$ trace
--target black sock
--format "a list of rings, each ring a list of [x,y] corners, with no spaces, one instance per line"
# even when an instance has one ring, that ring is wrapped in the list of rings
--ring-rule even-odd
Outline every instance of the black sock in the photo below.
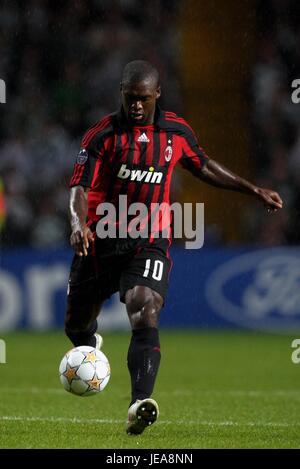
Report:
[[[96,346],[96,339],[94,335],[97,330],[98,325],[97,324],[97,320],[94,320],[86,330],[80,331],[70,331],[66,328],[65,330],[67,335],[75,347],[83,345],[94,347]]]
[[[136,401],[136,399],[144,399],[148,397],[152,394],[156,377],[159,367],[161,355],[160,352],[159,333],[157,328],[150,327],[142,329],[137,329],[132,331],[132,337],[128,351],[127,362],[131,378],[132,398],[130,405]]]

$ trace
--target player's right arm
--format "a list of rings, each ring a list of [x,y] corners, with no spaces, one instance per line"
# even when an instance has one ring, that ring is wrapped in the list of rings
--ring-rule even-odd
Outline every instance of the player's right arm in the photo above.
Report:
[[[91,231],[87,224],[88,212],[88,192],[92,186],[94,177],[99,169],[100,163],[100,152],[94,139],[87,139],[89,133],[84,137],[81,143],[81,147],[74,165],[73,172],[70,183],[70,199],[69,206],[71,229],[70,243],[78,256],[87,256],[89,247],[93,241],[93,236]]]
[[[69,206],[71,226],[72,230],[70,240],[71,245],[78,256],[87,256],[89,247],[94,241],[93,235],[87,223],[88,217],[88,191],[93,188],[94,182],[97,178],[102,165],[105,151],[105,146],[112,129],[112,116],[106,116],[89,129],[81,141],[81,147],[74,165],[73,172],[70,182],[70,199]]]
[[[88,211],[88,194],[89,188],[78,185],[79,186],[72,187],[70,191],[70,205],[69,203],[71,228],[72,230],[70,238],[70,243],[74,250],[77,255],[82,256],[87,256],[90,244],[94,242],[93,235],[90,229],[86,223]]]
[[[69,205],[71,229],[70,243],[78,256],[87,256],[89,247],[93,240],[93,236],[91,231],[87,225],[88,205],[88,192],[92,185],[92,181],[98,165],[99,160],[98,156],[98,152],[92,139],[86,146],[82,146],[77,157],[74,167],[70,183],[70,200]],[[83,138],[82,143],[83,145],[84,140]]]

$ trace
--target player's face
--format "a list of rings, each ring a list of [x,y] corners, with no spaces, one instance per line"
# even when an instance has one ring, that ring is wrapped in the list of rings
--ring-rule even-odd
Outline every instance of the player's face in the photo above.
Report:
[[[153,125],[156,101],[161,94],[160,89],[153,80],[145,80],[135,84],[121,84],[121,96],[123,108],[128,122],[132,125]]]

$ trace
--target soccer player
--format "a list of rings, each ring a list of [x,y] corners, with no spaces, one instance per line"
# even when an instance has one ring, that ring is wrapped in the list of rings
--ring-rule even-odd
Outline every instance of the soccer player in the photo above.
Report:
[[[177,162],[199,179],[220,188],[242,192],[253,196],[265,204],[269,212],[282,208],[282,200],[276,192],[258,187],[243,179],[207,156],[200,146],[192,129],[186,121],[172,112],[163,111],[156,102],[161,94],[158,71],[148,61],[136,60],[125,65],[121,83],[121,106],[119,110],[101,119],[83,136],[70,184],[71,244],[75,251],[69,279],[65,325],[66,334],[75,346],[86,345],[101,348],[102,338],[97,332],[97,317],[100,312],[102,303],[114,293],[119,291],[121,301],[125,303],[132,331],[127,360],[131,381],[131,400],[128,411],[127,434],[139,434],[157,419],[159,411],[157,402],[151,398],[161,358],[158,327],[160,313],[166,294],[171,263],[168,251],[171,240],[163,236],[164,222],[155,226],[156,234],[149,230],[147,237],[130,237],[130,224],[126,226],[128,236],[120,235],[120,229],[125,212],[114,218],[105,217],[98,205],[110,202],[116,208],[120,208],[120,196],[126,196],[126,208],[137,201],[149,207],[149,217],[154,204],[169,203],[169,191],[173,169]],[[100,219],[105,219],[108,228],[114,226],[116,230],[116,236],[99,237],[97,226]]]

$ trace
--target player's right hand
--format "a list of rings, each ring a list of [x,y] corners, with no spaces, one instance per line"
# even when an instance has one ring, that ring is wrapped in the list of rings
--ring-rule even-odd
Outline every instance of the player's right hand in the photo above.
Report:
[[[73,230],[70,237],[70,243],[73,248],[78,256],[82,257],[83,255],[86,256],[88,255],[88,249],[90,245],[94,242],[94,238],[92,233],[89,227],[85,226],[82,228],[77,227]]]

